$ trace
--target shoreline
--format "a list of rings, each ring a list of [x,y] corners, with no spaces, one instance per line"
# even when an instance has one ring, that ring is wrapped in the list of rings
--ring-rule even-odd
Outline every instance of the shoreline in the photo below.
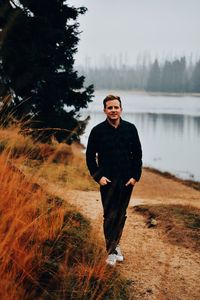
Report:
[[[196,190],[200,191],[200,182],[187,179],[183,179],[179,178],[172,174],[168,172],[164,171],[164,172],[157,169],[155,169],[151,167],[143,167],[143,169],[159,175],[165,178],[172,179],[172,180],[183,184],[184,185],[188,186]]]
[[[196,181],[188,179],[183,179],[178,177],[167,171],[162,171],[158,169],[151,167],[145,166],[144,165],[142,169],[149,171],[155,174],[157,174],[165,178],[170,179],[171,179],[176,182],[182,183],[183,185],[188,186],[196,190],[200,191],[200,181]],[[79,143],[74,143],[73,146],[73,151],[74,153],[79,152],[77,153],[82,153],[85,158],[85,153],[83,152],[86,148],[82,143],[78,144]]]

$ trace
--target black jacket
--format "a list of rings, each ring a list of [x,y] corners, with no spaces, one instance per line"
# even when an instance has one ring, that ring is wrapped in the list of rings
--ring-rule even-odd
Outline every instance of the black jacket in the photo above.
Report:
[[[92,177],[98,182],[102,176],[104,176],[111,180],[114,178],[121,177],[124,181],[128,181],[132,177],[138,182],[141,176],[142,162],[142,152],[141,145],[137,131],[135,125],[121,119],[120,121],[120,125],[116,128],[110,125],[108,121],[106,120],[93,128],[90,134],[87,147],[86,154],[86,160],[88,168]]]

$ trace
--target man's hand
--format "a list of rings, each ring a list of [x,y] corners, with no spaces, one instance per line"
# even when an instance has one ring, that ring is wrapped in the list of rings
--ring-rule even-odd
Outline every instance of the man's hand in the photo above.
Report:
[[[103,176],[104,177],[101,177],[100,181],[99,179],[99,184],[102,186],[106,185],[111,182],[109,179]]]
[[[134,186],[136,182],[137,181],[133,178],[130,178],[126,184],[124,185],[126,186],[130,185]]]

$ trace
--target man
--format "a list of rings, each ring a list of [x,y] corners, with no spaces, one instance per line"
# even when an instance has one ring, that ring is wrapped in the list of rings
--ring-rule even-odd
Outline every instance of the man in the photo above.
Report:
[[[103,100],[104,108],[104,112],[107,116],[106,120],[93,128],[89,137],[86,153],[86,157],[87,165],[91,175],[95,181],[99,183],[102,203],[104,211],[104,232],[108,257],[106,261],[109,265],[115,265],[117,261],[123,261],[123,256],[120,249],[119,244],[126,218],[126,210],[128,206],[132,191],[134,186],[141,176],[142,160],[142,153],[141,146],[136,127],[132,124],[121,119],[122,108],[120,96],[109,95]]]

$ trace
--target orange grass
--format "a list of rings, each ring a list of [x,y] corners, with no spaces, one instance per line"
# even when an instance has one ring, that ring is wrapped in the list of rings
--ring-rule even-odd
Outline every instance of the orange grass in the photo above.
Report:
[[[27,278],[33,282],[37,281],[36,272],[40,264],[42,254],[41,247],[42,242],[50,238],[55,238],[57,233],[61,228],[63,223],[64,209],[55,209],[50,212],[49,207],[46,202],[46,195],[40,189],[33,191],[32,183],[28,181],[18,172],[13,171],[10,165],[8,156],[3,153],[0,157],[0,232],[0,279],[0,299],[23,299],[22,285]],[[12,295],[14,290],[16,290],[16,294]]]
[[[30,161],[27,156],[27,151],[21,152],[17,160],[12,155],[12,145],[20,144],[22,149],[26,142],[30,151],[35,145],[29,138],[21,137],[16,130],[2,130],[0,132],[0,142],[5,139],[11,145],[0,152],[0,279],[0,299],[12,300],[25,299],[31,300],[40,299],[81,299],[107,299],[111,300],[122,299],[127,299],[124,291],[125,281],[121,279],[114,269],[108,268],[105,264],[105,254],[98,246],[99,242],[90,232],[89,222],[82,215],[60,199],[46,194],[43,188],[36,184],[38,176],[37,170],[33,169],[34,174],[27,177],[16,167],[24,165],[24,161]],[[71,153],[68,147],[54,145],[61,153],[61,160],[63,165],[63,153]],[[52,157],[55,158],[56,151],[46,159],[45,165],[52,164]],[[77,161],[82,162],[82,158],[77,157]],[[52,176],[54,171],[52,168]]]
[[[72,144],[71,150],[65,151],[65,158],[66,162],[64,163],[63,157],[57,149],[55,154],[51,155],[44,163],[40,164],[37,160],[27,161],[25,160],[23,165],[20,166],[23,171],[28,175],[32,174],[33,170],[37,172],[38,180],[44,180],[50,183],[53,183],[62,188],[62,187],[70,189],[79,190],[89,191],[98,190],[98,184],[92,179],[86,166],[84,154],[80,150],[79,152],[75,152]],[[54,158],[56,154],[57,159]]]

